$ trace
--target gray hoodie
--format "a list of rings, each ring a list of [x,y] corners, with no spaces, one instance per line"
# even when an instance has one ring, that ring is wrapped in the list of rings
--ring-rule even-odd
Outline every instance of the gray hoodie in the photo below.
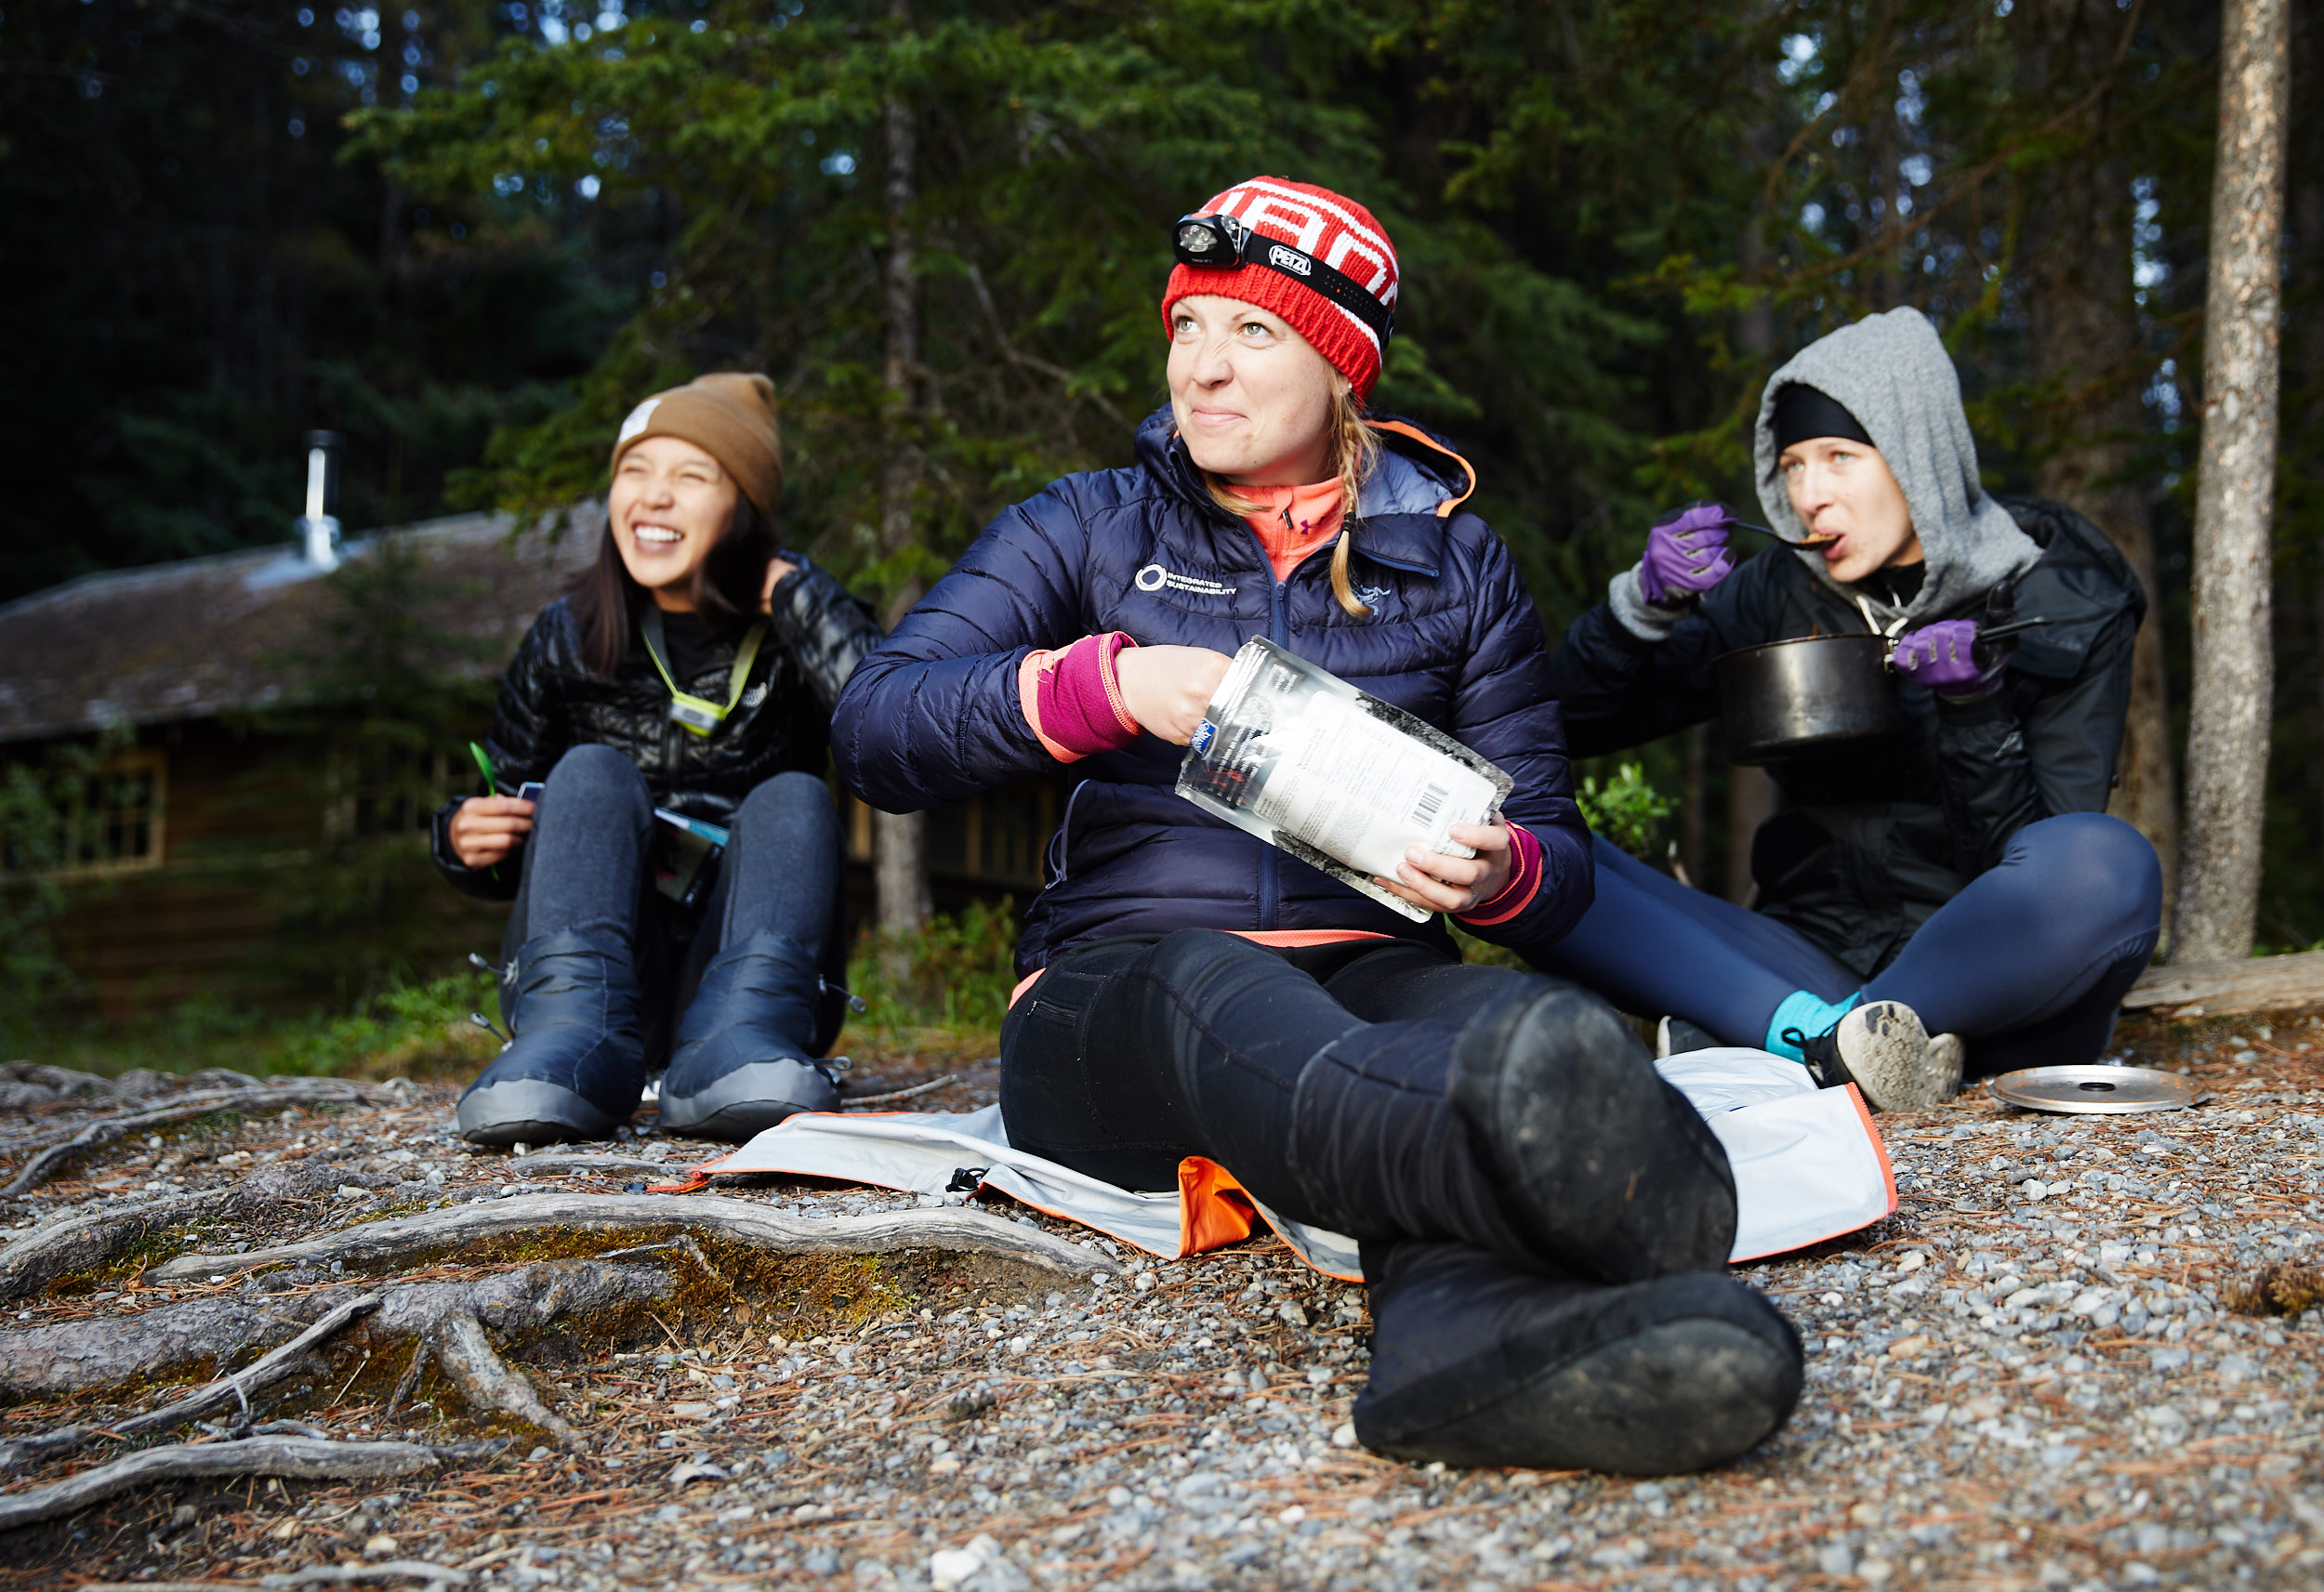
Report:
[[[1773,418],[1777,391],[1795,382],[1817,388],[1845,407],[1868,434],[1904,492],[1926,561],[1922,586],[1908,605],[1898,609],[1872,588],[1836,583],[1817,551],[1801,547],[1795,553],[1820,580],[1853,602],[1861,598],[1886,630],[1900,617],[1912,625],[1960,609],[2038,563],[2043,551],[1983,489],[1955,370],[1934,327],[1919,310],[1908,307],[1870,316],[1829,335],[1802,349],[1771,377],[1763,394],[1755,437],[1757,487],[1767,524],[1789,539],[1805,537],[1778,468]],[[1608,599],[1623,626],[1643,638],[1659,641],[1685,610],[1646,603],[1634,568],[1620,572],[1609,585]]]
[[[1923,585],[1907,607],[1897,610],[1869,589],[1834,582],[1821,555],[1804,547],[1796,553],[1819,578],[1853,600],[1862,596],[1885,623],[1901,616],[1912,625],[1955,611],[2038,563],[2043,551],[1983,489],[1955,369],[1932,323],[1910,307],[1873,315],[1827,336],[1802,350],[1771,377],[1763,394],[1754,441],[1758,492],[1769,525],[1788,538],[1807,534],[1792,508],[1777,462],[1773,416],[1777,391],[1793,382],[1817,388],[1844,406],[1866,430],[1904,492],[1926,561]]]

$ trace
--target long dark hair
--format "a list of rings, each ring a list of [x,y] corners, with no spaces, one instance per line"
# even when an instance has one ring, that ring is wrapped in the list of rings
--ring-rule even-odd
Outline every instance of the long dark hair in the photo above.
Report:
[[[737,629],[759,609],[767,567],[779,550],[772,523],[739,490],[729,527],[696,567],[690,584],[695,612],[713,631]],[[576,578],[568,594],[569,609],[580,631],[583,661],[600,678],[612,678],[626,661],[641,606],[652,599],[624,565],[609,516],[595,562]]]

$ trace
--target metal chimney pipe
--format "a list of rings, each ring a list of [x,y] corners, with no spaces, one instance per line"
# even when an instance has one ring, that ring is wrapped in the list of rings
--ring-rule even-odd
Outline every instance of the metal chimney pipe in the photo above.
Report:
[[[345,439],[339,434],[324,430],[308,431],[304,440],[308,450],[305,513],[296,522],[307,561],[326,572],[337,567],[340,527],[335,514],[338,485],[338,461]]]

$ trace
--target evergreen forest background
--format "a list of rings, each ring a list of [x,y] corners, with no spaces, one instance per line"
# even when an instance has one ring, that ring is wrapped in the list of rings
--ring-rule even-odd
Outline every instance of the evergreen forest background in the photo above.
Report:
[[[1868,310],[1913,303],[1937,321],[1961,369],[1989,487],[2067,498],[2102,522],[2152,574],[2156,678],[2123,799],[2167,816],[2187,678],[2186,590],[2217,67],[2218,9],[2183,0],[1087,0],[1042,7],[956,0],[433,0],[392,8],[296,0],[8,0],[0,8],[0,411],[19,529],[0,540],[0,602],[81,573],[284,540],[300,495],[299,434],[319,426],[348,435],[340,518],[352,532],[478,506],[550,512],[601,488],[607,438],[636,398],[707,368],[764,368],[784,395],[787,534],[892,609],[935,577],[993,512],[1068,470],[1126,462],[1137,419],[1159,402],[1168,222],[1233,179],[1262,170],[1329,184],[1370,204],[1403,254],[1399,335],[1375,402],[1451,434],[1481,473],[1481,508],[1520,556],[1553,635],[1637,554],[1657,511],[1701,496],[1754,507],[1745,425],[1767,372],[1804,342]],[[2293,32],[2271,792],[2260,941],[2279,951],[2324,941],[2324,138],[2317,27],[2301,14]],[[1671,802],[1666,837],[1703,882],[1727,877],[1726,780],[1712,737],[1697,732],[1646,750],[1644,777]]]

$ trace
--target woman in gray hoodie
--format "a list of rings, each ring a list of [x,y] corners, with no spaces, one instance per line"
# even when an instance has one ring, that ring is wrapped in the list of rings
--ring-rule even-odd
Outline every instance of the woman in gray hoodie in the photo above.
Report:
[[[1762,400],[1754,451],[1767,523],[1793,546],[1735,563],[1726,546],[1733,517],[1720,505],[1695,505],[1653,528],[1644,558],[1570,627],[1552,664],[1575,756],[1634,747],[1717,713],[1710,664],[1727,651],[1786,638],[1874,630],[1892,635],[1907,733],[1772,767],[1785,801],[1752,841],[1755,911],[1687,888],[1599,841],[1596,903],[1568,937],[1527,954],[1633,1011],[1683,1019],[1717,1042],[1758,1046],[1803,1060],[1829,1083],[1856,1081],[1876,1109],[1926,1104],[1953,1093],[1962,1072],[2094,1059],[2106,1046],[2120,998],[2150,958],[2159,929],[2159,867],[2150,844],[2105,811],[2128,703],[2133,644],[2146,599],[2131,571],[2098,528],[2062,505],[1985,493],[1951,362],[1928,320],[1909,308],[1871,316],[1813,343],[1772,376]],[[1981,635],[2019,615],[2047,622],[2009,639]]]

